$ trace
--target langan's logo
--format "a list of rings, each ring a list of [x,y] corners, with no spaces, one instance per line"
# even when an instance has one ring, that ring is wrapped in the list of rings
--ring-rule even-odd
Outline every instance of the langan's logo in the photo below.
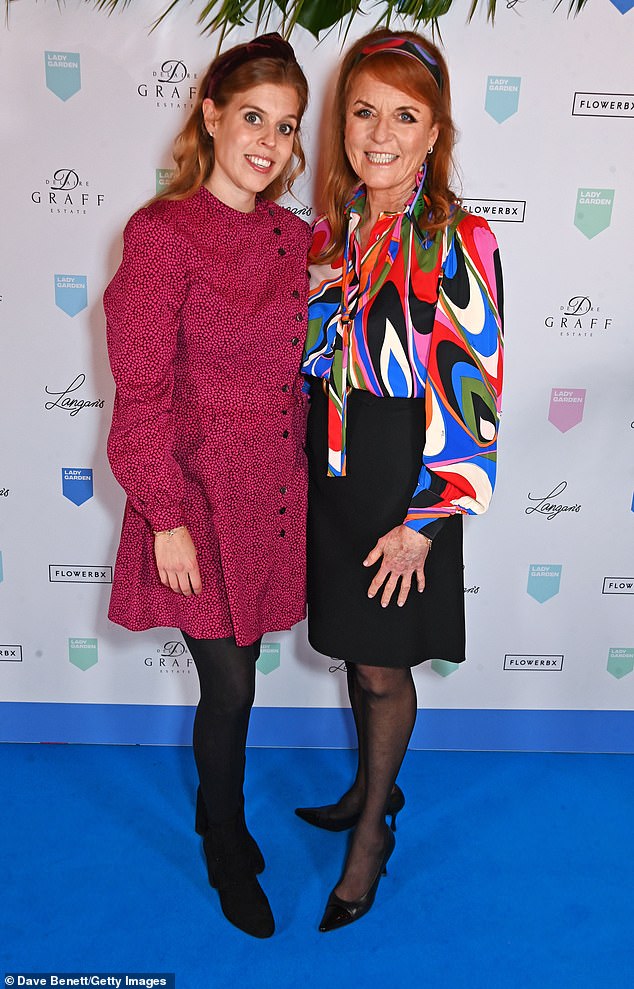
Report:
[[[545,516],[547,520],[552,520],[562,513],[579,513],[581,510],[581,504],[562,504],[551,500],[559,497],[566,489],[568,485],[567,481],[563,480],[558,484],[547,494],[543,496],[539,495],[534,495],[529,492],[527,498],[532,504],[525,508],[525,514],[530,515],[536,513]]]
[[[173,83],[177,84],[184,81],[188,75],[187,68],[184,62],[172,59],[163,62],[159,72],[154,74],[158,77],[158,81],[162,83]]]
[[[45,387],[45,393],[53,398],[45,403],[44,408],[49,411],[56,408],[68,413],[73,418],[84,409],[90,408],[103,409],[105,403],[104,399],[84,399],[77,397],[70,397],[83,386],[86,380],[86,375],[82,372],[76,376],[67,387],[59,391]]]
[[[606,331],[612,326],[613,318],[605,316],[599,306],[594,305],[589,297],[585,295],[574,295],[567,302],[559,307],[559,315],[547,315],[544,319],[544,325],[548,328],[554,328],[559,330],[562,337],[592,337],[595,331]]]

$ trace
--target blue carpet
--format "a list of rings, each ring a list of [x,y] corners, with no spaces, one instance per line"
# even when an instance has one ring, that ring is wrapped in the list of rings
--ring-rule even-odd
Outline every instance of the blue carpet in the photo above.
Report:
[[[408,799],[397,830],[397,848],[370,915],[348,929],[323,936],[316,929],[329,888],[337,881],[347,837],[314,830],[293,816],[293,805],[325,802],[346,788],[353,764],[352,752],[250,748],[248,756],[248,817],[268,862],[262,879],[277,918],[277,934],[269,941],[254,941],[227,925],[207,881],[199,840],[192,830],[194,773],[190,750],[170,747],[0,745],[3,892],[0,972],[175,972],[177,989],[275,987],[279,989],[340,989],[355,986],[401,987],[411,981],[426,989],[532,989],[538,987],[605,989],[631,984],[634,974],[634,879],[632,758],[628,756],[409,752],[399,779]]]

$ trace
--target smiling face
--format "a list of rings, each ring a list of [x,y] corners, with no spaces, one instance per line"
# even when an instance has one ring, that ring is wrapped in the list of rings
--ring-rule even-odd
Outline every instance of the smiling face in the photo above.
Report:
[[[297,92],[292,86],[263,83],[233,95],[222,108],[210,99],[204,100],[202,105],[205,124],[214,141],[214,166],[206,185],[210,192],[222,201],[240,211],[249,212],[255,207],[255,195],[262,192],[278,177],[287,165],[292,155],[294,135],[298,125],[299,103]]]
[[[415,184],[415,177],[426,156],[438,137],[439,129],[433,122],[432,112],[427,104],[416,98],[375,78],[367,72],[360,72],[352,82],[347,103],[345,127],[345,150],[351,166],[368,191],[368,196],[381,210],[398,211],[408,199]]]

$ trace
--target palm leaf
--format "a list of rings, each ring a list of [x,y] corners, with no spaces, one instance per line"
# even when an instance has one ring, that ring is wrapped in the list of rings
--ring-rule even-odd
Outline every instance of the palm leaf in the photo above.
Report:
[[[249,0],[202,0],[196,21],[202,33],[220,32],[221,40],[236,27],[255,22],[256,30],[273,20],[285,36],[289,37],[298,23],[318,38],[321,32],[330,30],[338,24],[341,32],[346,22],[345,37],[355,16],[361,9],[362,0]],[[377,26],[389,26],[395,17],[408,16],[415,27],[430,25],[437,32],[440,19],[460,0],[375,0],[372,9],[379,11]],[[498,0],[470,0],[467,18],[470,22],[478,9],[485,7],[487,19],[494,22]],[[116,10],[130,5],[134,0],[84,0],[100,10],[105,10],[110,14]],[[555,11],[565,1],[568,5],[568,15],[577,16],[590,0],[555,0]],[[152,31],[178,6],[183,4],[184,0],[171,0],[153,24]],[[5,0],[6,21],[8,22],[12,0]],[[59,6],[64,0],[57,0]]]

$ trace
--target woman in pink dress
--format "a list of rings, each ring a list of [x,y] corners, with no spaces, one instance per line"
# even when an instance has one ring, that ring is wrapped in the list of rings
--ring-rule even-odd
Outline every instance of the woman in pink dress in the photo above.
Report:
[[[197,103],[175,146],[176,173],[168,189],[130,219],[125,229],[123,260],[104,296],[110,361],[117,388],[108,451],[113,473],[128,495],[108,617],[132,631],[164,626],[180,628],[198,671],[201,693],[194,724],[194,753],[200,778],[195,828],[203,837],[211,886],[218,888],[222,910],[233,924],[256,937],[269,937],[275,929],[269,904],[256,876],[265,868],[261,851],[245,825],[243,788],[247,729],[255,690],[255,667],[263,634],[289,628],[304,617],[306,464],[304,452],[305,402],[299,368],[306,327],[308,225],[274,202],[304,169],[299,129],[307,98],[307,83],[290,46],[277,35],[265,35],[231,49],[213,61],[203,78]]]

